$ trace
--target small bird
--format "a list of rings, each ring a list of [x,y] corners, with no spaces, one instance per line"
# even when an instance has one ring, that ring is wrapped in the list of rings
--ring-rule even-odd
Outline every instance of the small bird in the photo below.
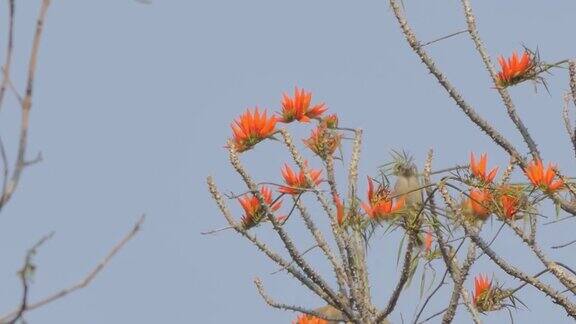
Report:
[[[423,240],[419,234],[422,222],[423,202],[423,192],[416,165],[413,163],[411,158],[405,152],[402,155],[398,154],[395,159],[392,172],[397,178],[394,188],[394,196],[400,195],[405,201],[406,211],[404,215],[404,226],[406,230],[415,234],[418,245],[423,247]]]
[[[412,208],[421,207],[423,200],[422,186],[418,177],[416,166],[409,160],[407,161],[398,161],[394,166],[393,173],[397,178],[394,188],[394,195],[403,195],[400,197],[404,197],[406,206]]]
[[[334,307],[330,305],[328,305],[315,309],[315,311],[324,317],[332,319],[338,319],[338,321],[329,321],[326,323],[331,324],[337,324],[344,321],[344,317],[342,312]]]

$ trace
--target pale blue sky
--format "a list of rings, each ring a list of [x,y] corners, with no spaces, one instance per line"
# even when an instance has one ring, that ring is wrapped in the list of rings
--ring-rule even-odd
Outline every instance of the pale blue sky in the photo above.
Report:
[[[39,267],[32,293],[33,300],[80,279],[130,227],[142,212],[149,216],[142,232],[88,288],[26,316],[33,323],[289,323],[296,315],[267,308],[257,294],[251,280],[261,276],[269,293],[280,301],[320,306],[321,302],[285,274],[269,275],[277,268],[232,231],[208,237],[198,233],[226,225],[206,190],[205,177],[212,174],[223,189],[241,192],[243,187],[229,166],[223,145],[230,134],[229,123],[246,108],[257,105],[277,112],[282,92],[301,86],[314,92],[315,99],[326,102],[331,112],[338,113],[344,126],[364,128],[366,137],[361,166],[362,178],[388,159],[390,149],[406,149],[415,155],[420,166],[428,148],[436,149],[436,166],[443,167],[465,162],[470,151],[490,152],[491,162],[503,165],[508,159],[455,106],[407,46],[385,1],[155,0],[150,6],[127,0],[54,0],[50,9],[41,50],[32,116],[30,154],[42,150],[45,161],[27,170],[17,194],[0,216],[0,281],[0,304],[3,310],[16,305],[20,291],[16,274],[26,249],[45,233],[54,230],[57,235],[41,249],[36,261]],[[484,0],[474,2],[479,26],[491,55],[508,54],[524,45],[540,49],[542,59],[552,62],[576,56],[576,43],[570,40],[576,2],[567,0],[549,2]],[[477,110],[525,151],[494,90],[470,41],[462,35],[428,47],[431,55]],[[573,155],[560,120],[563,93],[567,88],[567,72],[556,69],[548,78],[550,96],[541,88],[536,94],[528,83],[511,90],[521,116],[539,143],[546,161],[557,161],[566,174],[575,174]],[[404,0],[408,16],[421,40],[430,40],[464,28],[459,1]],[[382,306],[397,278],[395,263],[398,236],[378,236],[370,253],[375,300]],[[13,80],[21,89],[38,1],[17,2],[17,47]],[[559,308],[527,287],[520,296],[532,311],[521,310],[513,314],[517,323],[570,322]],[[242,159],[257,177],[279,180],[280,165],[290,158],[283,150],[266,143]],[[541,268],[507,232],[494,246],[499,252],[535,273]],[[3,107],[0,131],[9,148],[13,150],[17,109],[12,98]],[[418,297],[417,283],[402,298],[391,320],[411,319]],[[548,246],[574,238],[566,223],[544,228],[541,233]],[[502,275],[491,262],[484,259],[471,271]],[[509,323],[506,311],[484,317],[488,323]],[[570,263],[576,246],[551,254]],[[429,314],[446,306],[447,289],[429,309]],[[303,249],[311,239],[290,224]],[[5,2],[0,8],[1,35],[5,35]],[[231,200],[230,207],[240,216],[239,204]],[[307,134],[303,127],[291,127],[297,135]],[[468,322],[467,314],[459,314],[456,323]],[[266,228],[259,228],[259,237],[267,238]],[[516,281],[506,278],[505,284],[516,285]],[[310,253],[313,261],[321,255]]]

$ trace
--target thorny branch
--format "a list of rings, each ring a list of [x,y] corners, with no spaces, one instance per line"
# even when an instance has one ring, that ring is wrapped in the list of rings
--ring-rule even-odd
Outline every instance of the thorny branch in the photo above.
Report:
[[[348,191],[345,204],[335,205],[340,200],[335,172],[334,157],[319,155],[324,163],[329,191],[316,188],[306,163],[286,129],[275,130],[274,135],[279,133],[292,158],[302,172],[308,185],[302,192],[313,193],[328,218],[337,251],[332,253],[330,242],[324,237],[315,223],[316,218],[300,200],[294,202],[306,226],[332,267],[338,287],[337,293],[328,284],[329,280],[322,277],[303,257],[285,228],[275,218],[271,209],[258,190],[258,183],[254,182],[241,164],[233,145],[229,145],[231,162],[235,170],[243,179],[250,193],[257,198],[266,218],[290,255],[290,260],[285,260],[271,250],[232,218],[212,179],[208,178],[210,192],[230,226],[327,303],[331,307],[342,313],[348,322],[361,323],[384,323],[393,312],[405,287],[414,273],[418,258],[426,259],[426,265],[436,271],[430,263],[440,257],[446,270],[440,283],[428,297],[415,316],[416,324],[431,299],[444,284],[449,273],[453,283],[450,299],[446,308],[425,320],[443,315],[442,323],[453,323],[459,305],[464,305],[474,323],[481,323],[479,311],[487,310],[477,302],[478,295],[470,296],[464,285],[475,262],[485,254],[503,271],[522,282],[518,288],[510,290],[512,295],[526,285],[531,285],[565,309],[569,316],[576,318],[576,305],[563,294],[576,288],[576,280],[568,266],[551,260],[536,243],[538,216],[543,216],[531,208],[546,199],[550,199],[568,213],[576,216],[575,196],[572,180],[555,170],[555,176],[564,181],[573,200],[566,200],[566,196],[537,184],[530,178],[531,183],[519,183],[509,181],[516,166],[527,174],[528,159],[488,121],[482,118],[445,76],[425,50],[426,46],[457,35],[468,33],[497,90],[510,118],[526,144],[533,160],[541,160],[538,148],[519,115],[507,88],[498,84],[498,75],[479,34],[469,0],[461,0],[468,28],[423,44],[419,41],[406,20],[399,0],[389,0],[393,13],[409,45],[461,111],[509,155],[510,161],[499,182],[480,180],[471,176],[473,165],[460,165],[432,172],[432,151],[428,153],[423,174],[417,174],[424,179],[424,184],[410,191],[395,194],[389,191],[387,173],[383,177],[381,194],[392,204],[392,199],[402,199],[410,193],[425,191],[427,197],[421,207],[416,230],[403,228],[391,218],[386,220],[392,230],[405,230],[409,241],[403,254],[398,254],[404,258],[399,278],[384,309],[378,311],[373,305],[367,266],[369,234],[363,233],[372,220],[361,220],[351,226],[339,224],[343,205],[347,210],[345,217],[362,218],[361,207],[366,207],[358,196],[358,169],[362,139],[362,130],[335,126],[334,130],[343,130],[355,132],[347,178]],[[474,188],[491,190],[496,193],[499,189],[519,188],[528,197],[525,202],[528,206],[518,206],[509,220],[504,217],[503,203],[492,197],[490,203],[494,206],[489,214],[502,223],[492,240],[488,243],[479,235],[485,218],[470,220],[474,215],[469,204],[476,203],[487,209],[487,204],[470,197]],[[495,252],[492,245],[505,225],[511,228],[547,268],[536,275],[532,275],[512,265]],[[267,304],[275,308],[299,312],[333,321],[337,320],[310,308],[277,303],[264,292],[261,281],[255,279],[256,288]],[[415,247],[425,227],[432,230],[439,249],[432,254],[428,245],[426,255]],[[571,97],[576,105],[576,62],[568,61],[569,69]],[[542,282],[538,276],[550,272],[567,290],[558,292],[556,286]],[[564,122],[576,150],[576,127],[572,126],[566,105],[563,115]],[[527,233],[515,224],[517,213],[527,215],[531,232]],[[468,252],[463,261],[458,261],[458,250],[467,244]],[[459,203],[453,199],[448,188],[468,200]],[[568,62],[565,60],[535,71],[542,74],[546,69]],[[431,181],[431,175],[447,173],[438,182]],[[439,192],[444,205],[437,205],[435,198]],[[370,182],[369,201],[373,189]],[[321,123],[324,117],[314,117]],[[331,195],[332,205],[326,194]],[[469,188],[470,194],[465,190],[462,186]]]
[[[468,31],[473,42],[484,63],[486,68],[490,75],[496,88],[499,93],[506,108],[509,116],[519,131],[527,145],[534,159],[540,159],[540,154],[534,141],[517,113],[513,102],[506,88],[497,85],[497,73],[493,66],[487,51],[478,32],[476,24],[476,18],[472,11],[471,5],[469,0],[461,0],[464,9],[464,13],[468,27]]]
[[[273,300],[264,290],[262,282],[258,277],[253,281],[256,286],[257,290],[260,295],[268,305],[274,308],[298,312],[318,317],[330,321],[338,322],[342,319],[338,318],[328,318],[323,314],[316,311],[312,309],[308,309],[303,307],[298,306],[279,303]]]
[[[466,222],[464,221],[461,223],[468,237],[496,264],[503,270],[510,275],[527,283],[533,286],[553,299],[558,304],[564,308],[571,317],[576,318],[576,306],[565,297],[548,285],[529,275],[515,267],[510,265],[509,263],[495,253],[482,238],[479,237],[476,229]],[[456,216],[461,219],[462,217],[460,210],[456,207],[445,186],[441,183],[440,190],[445,202]]]
[[[242,235],[273,261],[281,267],[284,268],[294,277],[313,292],[329,304],[334,304],[333,299],[326,294],[325,291],[303,273],[297,269],[287,261],[276,253],[272,251],[264,244],[246,230],[235,221],[224,200],[218,190],[213,178],[212,177],[208,177],[207,181],[210,192],[213,198],[216,202],[220,210],[230,225],[233,227],[236,232]]]

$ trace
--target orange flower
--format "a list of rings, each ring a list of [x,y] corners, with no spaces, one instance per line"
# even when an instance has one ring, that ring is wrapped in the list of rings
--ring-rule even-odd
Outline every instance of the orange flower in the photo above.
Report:
[[[556,166],[549,164],[545,170],[541,160],[532,161],[527,167],[525,171],[527,176],[531,182],[535,187],[540,187],[542,190],[552,192],[561,188],[565,185],[562,179],[554,180]]]
[[[293,320],[293,324],[328,324],[328,321],[325,320],[314,316],[305,314],[300,314],[294,322]]]
[[[336,207],[337,211],[337,219],[338,225],[342,226],[344,222],[345,212],[345,207],[343,203],[339,197],[337,196],[336,195],[333,199],[333,201]]]
[[[430,253],[432,247],[433,241],[433,236],[430,230],[427,230],[425,234],[424,241],[425,252],[428,253]]]
[[[308,122],[312,119],[318,117],[328,109],[323,102],[310,108],[310,104],[312,96],[311,92],[307,92],[303,89],[299,90],[296,86],[295,91],[294,98],[289,97],[285,92],[283,95],[281,117],[278,119],[282,122],[289,123],[295,120],[302,122]]]
[[[265,215],[264,209],[263,209],[255,195],[249,195],[247,194],[237,199],[243,208],[245,213],[242,217],[241,222],[244,229],[248,229],[253,227],[259,224],[259,223]],[[281,201],[273,202],[271,189],[263,186],[260,190],[261,195],[268,206],[270,206],[271,211],[277,211],[281,206]],[[283,219],[282,217],[278,217],[279,220]]]
[[[257,107],[253,112],[249,109],[236,120],[231,125],[234,137],[233,140],[233,145],[238,152],[242,152],[248,150],[261,141],[273,135],[275,131],[275,126],[277,121],[275,117],[273,116],[268,117],[266,110],[260,113]]]
[[[322,122],[326,125],[327,128],[332,129],[337,128],[338,126],[339,120],[337,115],[335,114],[331,114],[333,115],[329,115],[323,118]]]
[[[516,84],[520,82],[525,80],[527,75],[531,72],[535,65],[532,58],[530,53],[525,50],[520,59],[515,51],[507,61],[502,55],[498,59],[501,69],[498,73],[497,78],[497,85],[501,87],[505,87]]]
[[[482,154],[479,161],[477,163],[476,161],[474,153],[471,153],[470,158],[470,169],[473,175],[485,183],[489,183],[492,182],[496,175],[499,167],[492,168],[487,175],[486,173],[487,155],[486,153]]]
[[[479,274],[481,275],[476,276],[474,280],[474,284],[475,288],[474,290],[473,299],[474,305],[478,305],[478,302],[487,297],[491,289],[491,280],[484,274]]]
[[[405,204],[405,200],[403,197],[398,199],[390,199],[390,192],[384,186],[380,186],[375,193],[374,190],[374,186],[371,178],[368,176],[368,192],[367,190],[368,203],[362,203],[362,207],[365,211],[368,216],[372,219],[383,219],[387,218],[392,214],[397,211],[403,208]]]
[[[491,204],[492,196],[488,189],[479,189],[475,188],[470,190],[470,197],[468,200],[470,209],[475,216],[483,220],[484,220],[491,214],[491,210],[488,206]]]
[[[515,216],[518,211],[519,207],[519,198],[513,195],[507,194],[501,196],[500,201],[502,205],[503,213],[505,217],[511,220],[514,220]]]
[[[325,125],[319,125],[317,128],[313,129],[311,134],[309,138],[303,140],[304,144],[311,150],[316,154],[325,160],[329,156],[333,155],[336,150],[340,145],[342,135],[334,131],[328,130]]]
[[[298,174],[291,169],[286,163],[282,169],[282,175],[287,186],[282,186],[279,188],[279,192],[292,195],[300,194],[303,190],[297,188],[307,189],[317,185],[322,181],[321,177],[321,170],[309,169],[309,171],[313,184],[309,184],[306,180],[305,172],[302,169]],[[307,166],[307,162],[303,163]]]

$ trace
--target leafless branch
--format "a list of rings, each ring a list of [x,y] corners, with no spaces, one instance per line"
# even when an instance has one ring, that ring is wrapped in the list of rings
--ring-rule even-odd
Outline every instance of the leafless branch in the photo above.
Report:
[[[444,75],[436,66],[434,62],[423,49],[419,41],[409,25],[397,0],[389,0],[389,3],[400,26],[405,37],[413,51],[418,55],[421,60],[426,66],[431,74],[435,76],[440,85],[444,88],[457,105],[468,117],[474,123],[492,139],[495,143],[501,147],[510,155],[522,161],[523,159],[514,146],[486,121],[478,115],[474,109],[466,102],[458,91],[449,81]]]
[[[43,0],[40,9],[36,24],[36,30],[34,36],[28,67],[28,72],[25,95],[22,101],[21,110],[21,119],[18,152],[13,172],[10,179],[4,189],[0,197],[0,211],[10,199],[15,191],[19,183],[21,175],[27,164],[26,156],[28,140],[28,132],[30,120],[30,112],[32,105],[32,100],[33,90],[40,43],[42,36],[44,22],[51,2],[51,0]],[[5,65],[4,70],[4,80],[9,81],[7,73],[8,69]]]
[[[58,291],[43,298],[38,301],[31,303],[26,302],[24,298],[20,306],[16,309],[0,317],[0,323],[13,323],[25,313],[31,311],[62,298],[76,291],[88,287],[101,271],[106,268],[115,255],[139,232],[146,217],[143,214],[138,220],[133,227],[108,253],[87,275],[78,282],[71,286]],[[47,236],[33,247],[28,253],[27,255],[25,267],[30,264],[30,256],[34,254],[39,245],[46,241],[51,236]],[[22,281],[26,280],[22,276],[23,271],[21,269],[21,275]]]
[[[522,136],[528,147],[534,159],[540,159],[540,155],[537,146],[517,113],[513,102],[506,88],[497,85],[497,74],[492,64],[487,51],[478,32],[476,24],[476,18],[472,11],[471,5],[469,0],[461,0],[463,6],[469,33],[471,38],[474,43],[477,50],[480,55],[485,66],[491,77],[496,88],[499,93],[506,108],[509,116]]]
[[[9,19],[7,40],[6,51],[6,56],[4,64],[2,68],[3,76],[2,80],[0,84],[0,111],[1,111],[6,88],[9,84],[10,80],[10,72],[13,54],[14,44],[14,36],[15,14],[15,0],[7,0],[8,10],[8,15]]]
[[[319,286],[287,261],[276,253],[272,251],[264,244],[246,230],[235,221],[216,185],[212,177],[208,177],[207,182],[210,193],[217,204],[221,212],[230,225],[234,228],[235,231],[247,239],[269,258],[281,267],[285,268],[290,274],[305,286],[329,304],[333,304],[335,302]]]
[[[274,308],[302,313],[310,315],[330,321],[338,322],[342,320],[342,318],[328,318],[323,314],[314,310],[298,306],[279,303],[273,300],[264,290],[262,282],[259,278],[254,279],[254,283],[260,295],[268,305]]]
[[[576,129],[572,124],[570,120],[569,113],[569,108],[571,101],[572,94],[568,93],[564,95],[564,102],[562,112],[562,117],[564,124],[566,130],[569,138],[572,144],[572,148],[573,148],[575,155],[576,153]]]
[[[31,279],[35,272],[36,266],[33,262],[33,257],[37,254],[37,250],[47,241],[53,237],[54,232],[51,233],[43,237],[36,243],[30,248],[26,254],[25,261],[22,267],[19,272],[19,275],[22,287],[22,296],[20,305],[15,316],[9,323],[12,324],[16,323],[18,320],[22,318],[28,307],[29,285]]]
[[[272,224],[273,228],[277,233],[291,257],[303,271],[319,288],[323,290],[326,295],[337,305],[342,308],[347,315],[351,317],[352,311],[344,303],[343,299],[339,298],[337,294],[332,290],[328,284],[304,259],[298,251],[292,240],[279,224],[272,212],[259,191],[256,184],[241,164],[233,145],[231,145],[229,149],[229,158],[232,165],[236,171],[241,177],[246,184],[248,188],[258,200],[264,211],[268,219]]]
[[[440,41],[456,36],[467,32],[467,30],[461,30],[456,32],[455,32],[439,38],[429,41],[421,45],[421,47],[427,46]]]
[[[575,107],[576,107],[576,60],[570,60],[569,63],[569,82],[572,99]]]

